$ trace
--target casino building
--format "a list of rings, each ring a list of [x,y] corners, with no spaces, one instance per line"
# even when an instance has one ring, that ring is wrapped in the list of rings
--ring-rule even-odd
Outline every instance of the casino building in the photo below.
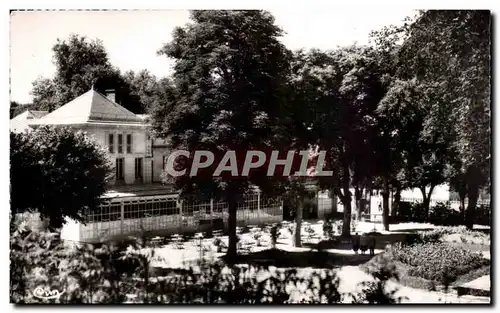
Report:
[[[92,89],[50,113],[45,111],[26,111],[10,120],[10,130],[19,132],[33,129],[43,125],[52,125],[84,131],[95,138],[98,143],[106,149],[107,156],[115,168],[114,179],[110,182],[108,191],[104,196],[107,202],[101,206],[98,211],[87,214],[85,225],[68,219],[61,233],[62,239],[85,242],[94,242],[146,232],[157,235],[197,231],[202,231],[206,227],[227,225],[227,203],[214,201],[200,201],[194,198],[180,199],[171,187],[162,184],[160,178],[169,152],[164,140],[152,138],[148,131],[148,116],[135,114],[116,103],[114,90],[110,90],[104,94]],[[240,224],[260,224],[278,222],[283,218],[282,200],[266,198],[257,191],[247,197],[240,205],[237,219]]]

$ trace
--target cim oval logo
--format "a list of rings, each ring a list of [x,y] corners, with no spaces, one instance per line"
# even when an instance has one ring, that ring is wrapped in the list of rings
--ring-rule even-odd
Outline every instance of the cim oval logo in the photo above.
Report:
[[[57,290],[52,290],[46,287],[43,287],[39,286],[33,291],[33,295],[38,298],[41,299],[56,299],[60,297],[64,292],[65,291],[60,292]]]

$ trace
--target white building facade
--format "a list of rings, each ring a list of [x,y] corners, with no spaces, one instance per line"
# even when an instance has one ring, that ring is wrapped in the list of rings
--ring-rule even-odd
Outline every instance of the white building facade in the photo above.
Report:
[[[146,184],[152,182],[152,141],[147,132],[147,127],[142,118],[119,105],[113,101],[114,93],[110,92],[107,97],[94,90],[90,90],[52,112],[38,119],[34,119],[28,124],[32,129],[42,125],[51,125],[65,127],[83,131],[93,137],[100,145],[106,149],[108,159],[115,167],[115,177],[109,184],[118,185]]]
[[[68,219],[61,232],[62,239],[80,242],[95,242],[147,232],[151,234],[170,234],[199,231],[215,225],[228,225],[227,203],[212,200],[200,201],[196,199],[186,199],[181,201],[171,187],[161,184],[161,177],[169,152],[165,140],[152,138],[148,131],[147,116],[136,115],[115,102],[114,92],[110,91],[104,95],[92,89],[50,113],[43,111],[27,111],[13,118],[10,123],[11,131],[20,132],[46,125],[69,127],[77,131],[83,131],[94,138],[98,144],[106,150],[108,159],[114,166],[114,177],[109,183],[108,191],[104,196],[107,201],[97,211],[85,214],[86,223],[82,224]],[[283,217],[281,200],[265,198],[257,192],[248,196],[239,206],[237,221],[241,224],[261,224],[279,222]]]

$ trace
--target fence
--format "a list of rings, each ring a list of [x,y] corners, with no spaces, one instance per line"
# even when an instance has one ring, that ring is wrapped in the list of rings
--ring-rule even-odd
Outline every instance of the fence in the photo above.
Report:
[[[163,195],[120,200],[115,199],[108,203],[104,204],[96,211],[86,215],[86,225],[80,224],[79,233],[80,241],[91,242],[137,234],[145,232],[157,234],[170,234],[200,231],[216,225],[223,226],[228,224],[228,204],[223,201],[216,201],[212,199],[205,201],[195,197],[185,197],[181,199],[176,195]],[[265,197],[259,193],[254,193],[245,196],[243,200],[238,204],[237,215],[237,224],[262,224],[280,222],[283,216],[281,199]]]
[[[362,219],[366,219],[371,221],[382,222],[382,213],[381,211],[377,213],[376,197],[372,197],[371,202],[366,204],[365,213],[362,214]],[[318,193],[318,212],[331,212],[332,200],[325,191]],[[449,201],[431,199],[430,204],[431,208],[441,203],[447,207],[459,212],[461,203],[455,200]],[[485,211],[490,211],[490,200],[479,200],[477,203],[477,207],[484,207]],[[402,198],[400,202],[417,203],[422,203],[422,198]],[[337,211],[339,214],[339,218],[341,218],[340,212],[343,212],[343,204],[338,200]],[[353,197],[351,204],[352,214],[355,214],[356,201]],[[393,199],[390,199],[389,206],[389,213],[392,214],[392,203]],[[465,206],[468,206],[468,201],[466,199]],[[477,213],[486,214],[483,212],[479,212]],[[490,217],[484,217],[487,219]],[[392,219],[396,217],[391,217]]]
[[[440,203],[444,204],[450,208],[455,210],[459,210],[461,205],[460,201],[454,200],[447,201],[443,200],[435,200],[431,199],[430,203],[430,207],[432,207]],[[424,201],[420,198],[403,198],[399,201],[403,202],[416,203],[421,203]],[[488,200],[478,200],[477,205],[478,206],[484,206],[489,208],[492,201]],[[465,206],[466,208],[468,204],[468,200],[466,198],[465,202]]]

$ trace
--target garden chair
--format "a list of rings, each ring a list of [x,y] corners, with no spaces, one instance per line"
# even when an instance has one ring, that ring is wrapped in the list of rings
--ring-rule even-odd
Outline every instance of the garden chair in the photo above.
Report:
[[[164,240],[164,238],[162,237],[157,236],[157,237],[152,238],[151,242],[154,247],[160,247]]]
[[[177,249],[184,249],[184,245],[182,236],[178,234],[172,236],[172,241]]]

